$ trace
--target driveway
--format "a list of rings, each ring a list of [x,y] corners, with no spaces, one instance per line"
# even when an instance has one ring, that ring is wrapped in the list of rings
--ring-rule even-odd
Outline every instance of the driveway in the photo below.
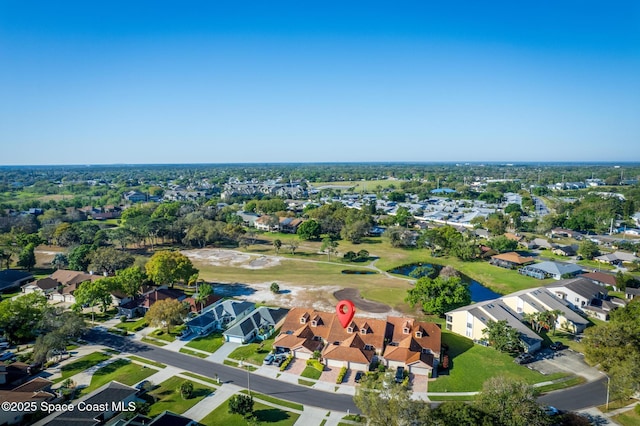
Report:
[[[241,345],[240,343],[226,342],[211,355],[206,358],[207,360],[218,363],[223,363],[225,359],[227,359],[228,355]]]
[[[598,369],[591,367],[584,361],[584,355],[569,349],[565,349],[560,351],[553,351],[549,349],[545,349],[536,355],[536,361],[529,364],[529,367],[545,375],[563,372],[572,374],[584,377],[589,382],[601,379],[603,375]]]

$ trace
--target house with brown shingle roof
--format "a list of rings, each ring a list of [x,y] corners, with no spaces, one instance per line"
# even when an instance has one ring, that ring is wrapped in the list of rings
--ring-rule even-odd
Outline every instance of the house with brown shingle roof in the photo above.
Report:
[[[501,267],[509,269],[513,269],[517,268],[534,263],[535,259],[531,257],[520,256],[517,252],[508,252],[491,256],[490,264]]]
[[[56,288],[56,290],[50,293],[50,298],[52,301],[59,302],[75,303],[75,298],[73,294],[80,284],[90,281],[95,281],[104,277],[101,275],[97,275],[76,271],[59,269],[49,276],[50,279],[57,281],[61,285]]]
[[[613,291],[618,291],[616,280],[616,278],[614,275],[597,271],[595,272],[591,272],[579,275],[579,277],[583,277],[588,279],[595,283],[604,287],[608,286],[612,287]]]
[[[285,319],[280,333],[276,338],[273,346],[278,350],[290,352],[295,358],[310,359],[315,351],[320,351],[324,364],[330,367],[346,367],[354,370],[367,371],[372,362],[378,360],[391,367],[403,366],[415,374],[428,374],[438,363],[440,357],[441,339],[440,329],[436,324],[419,322],[409,318],[390,317],[386,320],[355,317],[347,326],[343,328],[335,313],[322,312],[304,308],[293,308]],[[385,341],[391,342],[385,351]]]
[[[383,358],[389,368],[405,367],[410,373],[421,375],[429,375],[438,366],[441,352],[441,329],[437,324],[417,321],[411,318],[387,317],[387,334],[389,342],[384,352]]]

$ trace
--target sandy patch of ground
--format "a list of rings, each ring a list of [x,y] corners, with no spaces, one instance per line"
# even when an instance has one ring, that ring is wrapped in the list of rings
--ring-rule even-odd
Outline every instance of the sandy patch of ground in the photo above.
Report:
[[[254,255],[231,250],[215,249],[208,249],[191,250],[181,251],[185,256],[213,266],[228,266],[239,267],[249,269],[261,269],[276,266],[280,264],[280,258],[276,256]]]

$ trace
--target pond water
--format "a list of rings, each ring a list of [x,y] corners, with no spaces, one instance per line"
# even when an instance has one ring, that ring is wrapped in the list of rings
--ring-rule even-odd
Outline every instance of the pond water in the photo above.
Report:
[[[468,283],[471,294],[471,298],[473,302],[481,302],[495,299],[501,297],[501,295],[484,286],[478,282],[469,278],[465,274],[460,274],[463,281]],[[411,276],[411,272],[419,268],[427,270],[429,269],[424,267],[430,267],[438,271],[443,267],[436,265],[418,263],[416,264],[404,265],[394,269],[389,270],[388,272],[407,276]]]

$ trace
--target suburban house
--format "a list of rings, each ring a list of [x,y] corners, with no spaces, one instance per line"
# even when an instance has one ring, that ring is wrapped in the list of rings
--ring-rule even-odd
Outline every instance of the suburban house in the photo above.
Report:
[[[254,340],[258,340],[262,341],[271,337],[278,327],[280,322],[284,319],[288,311],[287,309],[277,308],[270,308],[262,306],[254,310],[244,317],[231,324],[223,334],[225,341],[239,343],[248,343]]]
[[[405,367],[411,373],[419,375],[428,375],[436,371],[440,360],[441,348],[441,329],[437,324],[417,321],[409,318],[393,317],[387,317],[387,336],[388,342],[383,355],[384,360],[389,368]]]
[[[223,330],[231,323],[246,316],[255,309],[255,304],[248,302],[229,299],[223,301],[219,301],[203,310],[201,314],[189,320],[186,325],[189,332],[198,336],[204,336],[216,330]]]
[[[77,408],[81,400],[88,409],[82,410],[57,411],[34,424],[37,426],[95,426],[104,424],[111,419],[125,411],[128,403],[135,401],[136,397],[137,389],[114,381],[108,383],[74,403]]]
[[[582,310],[589,316],[597,318],[604,321],[608,321],[610,318],[610,312],[618,308],[626,306],[627,302],[626,300],[613,297],[605,299],[593,299],[590,304],[583,307]]]
[[[501,267],[509,269],[514,269],[528,265],[534,263],[535,259],[532,257],[521,256],[516,252],[509,252],[491,256],[490,264]]]
[[[298,227],[303,221],[303,219],[298,218],[284,217],[279,218],[279,228],[281,232],[285,233],[296,234]]]
[[[221,297],[213,294],[208,296],[205,300],[201,302],[196,300],[193,296],[187,297],[182,301],[190,306],[190,312],[197,313],[203,311],[208,307],[214,304],[221,299]]]
[[[124,199],[132,203],[141,202],[147,201],[147,195],[141,192],[133,190],[131,190],[124,194]]]
[[[568,257],[576,255],[578,247],[573,245],[559,245],[555,247],[554,247],[552,251],[552,253],[556,254],[556,255]]]
[[[49,293],[49,298],[51,301],[58,302],[75,303],[75,298],[73,294],[80,284],[90,281],[94,281],[103,278],[103,276],[77,271],[59,269],[49,276],[52,280],[56,281],[60,284],[56,289],[56,290]]]
[[[553,245],[543,238],[535,238],[531,241],[526,243],[526,248],[531,249],[552,249]]]
[[[446,326],[448,330],[471,339],[475,342],[485,344],[487,338],[483,330],[487,328],[489,321],[498,321],[505,320],[507,324],[518,331],[520,335],[520,339],[525,352],[533,353],[540,349],[543,339],[525,325],[522,321],[522,316],[511,309],[505,302],[500,299],[495,299],[462,307],[446,313]]]
[[[616,277],[611,274],[600,272],[589,272],[578,276],[589,279],[596,284],[605,287],[611,287],[614,292],[618,290],[617,286]]]
[[[154,303],[162,300],[171,299],[182,301],[186,299],[186,295],[182,291],[174,289],[170,289],[163,286],[161,287],[155,287],[136,298],[121,304],[117,307],[119,316],[124,316],[130,319],[140,316],[144,316]]]
[[[268,215],[264,215],[257,218],[254,222],[254,226],[257,230],[266,231],[277,231],[279,227],[279,222],[277,217]]]
[[[525,275],[540,279],[552,278],[558,280],[577,275],[583,272],[582,268],[578,265],[571,263],[566,263],[550,261],[544,261],[544,262],[532,264],[519,269],[519,273]]]
[[[638,257],[631,253],[619,251],[615,251],[617,252],[602,255],[594,258],[598,262],[621,266],[624,263],[632,263],[636,261],[640,260]]]
[[[549,311],[557,311],[560,313],[556,320],[555,328],[560,329],[565,329],[573,333],[581,333],[588,325],[588,320],[572,310],[572,308],[569,303],[556,297],[547,289],[542,287],[532,289],[528,289],[509,294],[500,298],[510,309],[522,316],[533,313]]]
[[[36,292],[49,296],[53,292],[57,290],[61,285],[59,282],[49,277],[46,277],[29,283],[22,286],[22,292],[26,294]]]
[[[0,401],[4,402],[17,403],[14,410],[0,410],[0,424],[5,425],[24,424],[25,416],[34,411],[29,409],[28,403],[36,403],[38,405],[44,401],[50,402],[56,399],[56,395],[51,389],[53,382],[44,378],[37,377],[23,384],[7,389],[4,382],[7,380],[7,368],[4,364],[0,364]],[[24,405],[24,409],[19,408]],[[20,403],[26,403],[28,404],[18,404]]]
[[[242,219],[244,225],[251,227],[255,227],[255,221],[260,217],[257,213],[243,211],[239,211],[235,213]]]
[[[625,296],[627,300],[631,300],[637,297],[640,297],[640,289],[638,288],[625,287]]]
[[[335,313],[329,313],[303,308],[293,308],[287,315],[273,346],[279,351],[289,352],[294,358],[307,359],[312,357],[315,351],[320,351],[322,363],[330,367],[345,367],[360,371],[368,371],[372,362],[379,361],[390,367],[402,366],[414,374],[427,374],[437,367],[441,351],[440,328],[435,324],[419,322],[409,318],[390,317],[386,320],[356,317],[347,326],[343,328]]]
[[[0,270],[0,292],[6,292],[4,291],[14,290],[29,282],[33,280],[33,274],[30,272],[19,270],[10,269]]]
[[[515,241],[519,243],[523,241],[524,239],[525,238],[521,235],[508,232],[507,232],[503,234],[503,236],[510,240]]]
[[[590,304],[592,300],[597,299],[603,300],[607,298],[608,291],[600,285],[593,283],[590,279],[584,278],[575,278],[565,280],[552,284],[545,287],[558,298],[566,301],[575,309],[581,310],[584,307]]]
[[[555,228],[550,231],[550,232],[549,236],[553,238],[573,238],[577,240],[581,240],[583,238],[583,234],[579,232],[568,229],[560,228]]]

